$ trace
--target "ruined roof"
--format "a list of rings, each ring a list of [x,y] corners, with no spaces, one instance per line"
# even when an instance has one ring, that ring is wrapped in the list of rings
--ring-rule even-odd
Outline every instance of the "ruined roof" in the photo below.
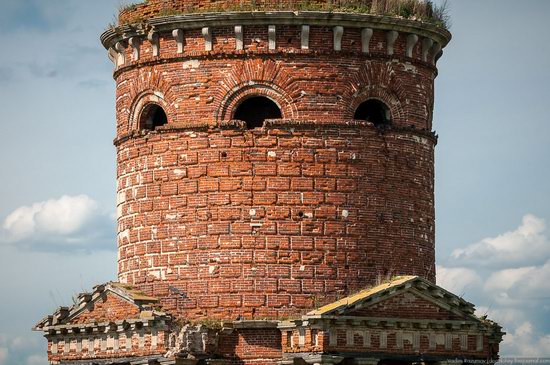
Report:
[[[374,350],[385,355],[394,351],[401,356],[417,357],[420,361],[428,356],[448,356],[455,357],[459,348],[464,358],[484,358],[496,355],[491,346],[500,344],[504,333],[499,324],[474,316],[474,305],[423,278],[415,276],[398,276],[386,282],[367,289],[310,312],[302,318],[279,322],[278,328],[291,336],[282,349],[287,362],[306,353],[317,355],[311,351],[320,348],[327,354],[337,354],[340,358],[349,357],[370,357]],[[305,335],[304,328],[321,329],[329,332],[329,342],[320,344]],[[297,328],[300,341],[292,341],[293,336]],[[387,337],[393,336],[394,345],[387,345]],[[376,344],[371,342],[371,336],[374,332],[378,338]],[[386,344],[382,346],[381,333],[385,333]],[[475,335],[475,343],[468,339]],[[312,363],[317,362],[310,358],[306,362]],[[343,330],[347,334],[341,338]],[[360,338],[356,343],[355,336]],[[405,333],[409,339],[404,338]]]
[[[337,314],[341,314],[357,308],[363,304],[376,298],[390,295],[397,292],[400,289],[407,289],[413,286],[421,290],[429,292],[432,296],[446,302],[452,307],[456,307],[468,314],[473,316],[474,310],[474,305],[436,285],[418,276],[397,276],[388,281],[376,286],[369,288],[307,313],[307,316],[319,316]]]
[[[60,307],[52,314],[47,316],[35,325],[34,330],[41,330],[45,331],[54,327],[73,326],[99,325],[105,322],[107,323],[114,320],[120,321],[127,320],[137,321],[154,318],[158,318],[167,317],[166,313],[159,311],[156,307],[158,304],[158,299],[148,295],[131,285],[117,282],[110,282],[93,287],[92,293],[82,293],[78,294],[77,299],[74,305],[70,307]],[[107,301],[107,296],[110,296],[121,305],[131,308],[115,318],[109,318],[102,313],[93,313],[96,308]],[[86,312],[86,316],[78,318]],[[118,311],[112,311],[116,315]]]
[[[123,283],[115,282],[111,282],[107,284],[111,286],[111,287],[119,289],[126,293],[127,296],[134,301],[147,302],[158,302],[158,298],[146,295],[145,293],[140,290],[135,288],[131,285]]]
[[[321,11],[371,14],[377,16],[391,17],[432,23],[444,28],[448,27],[448,20],[447,8],[443,5],[435,4],[431,1],[417,0],[396,0],[392,1],[368,0],[342,0],[338,1],[314,0],[304,1],[284,0],[266,1],[244,0],[173,0],[169,1],[163,0],[148,0],[146,1],[136,1],[132,4],[121,7],[119,17],[119,24],[141,23],[153,18],[193,13],[216,12],[289,11]]]

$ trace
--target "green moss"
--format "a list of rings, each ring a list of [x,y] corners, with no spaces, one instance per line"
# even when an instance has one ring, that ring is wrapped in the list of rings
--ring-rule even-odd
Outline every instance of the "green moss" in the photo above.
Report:
[[[198,9],[191,7],[184,9],[175,9],[167,8],[160,11],[156,16],[160,17],[165,16],[174,16],[195,13],[214,13],[218,12],[257,11],[318,11],[341,12],[364,14],[382,15],[392,17],[396,17],[430,23],[445,28],[449,28],[450,24],[449,10],[446,1],[439,5],[434,4],[432,1],[406,0],[387,0],[383,1],[377,0],[339,0],[323,2],[311,2],[310,0],[298,1],[295,3],[290,3],[282,2],[277,5],[263,5],[257,4],[255,0],[252,0],[248,3],[240,3],[228,6],[224,5],[215,6],[215,3],[208,8]],[[145,19],[137,17],[127,20],[124,24],[142,23]],[[124,6],[122,11],[131,11],[136,9],[139,4],[131,4]]]
[[[138,5],[137,3],[133,4],[129,4],[121,5],[119,7],[119,12],[126,12],[133,11],[137,9]]]
[[[215,330],[219,330],[222,329],[222,322],[221,320],[209,319],[202,319],[192,323],[196,325],[201,325],[206,327],[207,328]]]

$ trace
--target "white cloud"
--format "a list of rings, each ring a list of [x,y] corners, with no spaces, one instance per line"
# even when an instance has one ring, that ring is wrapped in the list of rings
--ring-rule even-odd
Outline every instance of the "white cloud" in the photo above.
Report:
[[[1,226],[1,233],[2,241],[9,243],[45,249],[49,247],[65,247],[82,248],[92,243],[97,245],[110,233],[114,242],[113,221],[107,212],[103,211],[97,202],[85,195],[63,196],[61,198],[35,203],[30,206],[23,206],[16,209],[6,217]]]
[[[535,266],[502,270],[491,274],[486,283],[485,288],[490,291],[505,295],[516,300],[547,300],[550,296],[550,260],[541,266]]]
[[[45,345],[41,337],[40,342],[37,341],[38,337],[36,336],[20,336],[4,333],[0,333],[0,365],[16,364],[39,365],[47,365],[48,363]]]
[[[502,325],[507,333],[502,344],[503,353],[508,356],[550,356],[550,330],[548,318],[550,314],[550,308],[546,304],[550,295],[550,260],[542,266],[536,266],[501,270],[490,274],[483,288],[478,295],[491,303],[491,307],[487,308],[486,312],[490,318]]]
[[[5,365],[8,357],[8,349],[4,347],[0,347],[0,365]]]
[[[457,294],[461,294],[468,289],[479,287],[482,282],[480,276],[472,269],[459,267],[457,268],[448,268],[441,266],[437,266],[437,284],[445,289]]]
[[[41,344],[36,342],[36,338],[27,338],[20,336],[13,335],[9,335],[5,333],[0,333],[0,347],[6,348],[10,350],[15,351],[27,349],[33,347],[39,346]]]
[[[24,338],[20,337],[16,337],[12,339],[11,343],[11,347],[14,348],[21,349],[25,348],[26,342],[27,342]]]
[[[502,270],[492,273],[486,281],[485,288],[492,291],[506,291],[513,287],[517,283],[527,276],[531,276],[531,274],[537,269],[534,267],[523,267],[521,268],[515,268]]]
[[[520,307],[509,307],[511,306],[504,307],[501,305],[496,305],[491,301],[492,297],[489,294],[485,300],[489,299],[490,305],[486,306],[482,305],[476,306],[476,310],[475,314],[478,316],[483,316],[487,315],[489,319],[493,320],[501,325],[505,327],[505,331],[509,333],[514,329],[517,328],[527,321],[532,317],[532,313]]]
[[[9,356],[9,349],[8,351],[9,345],[9,338],[6,334],[2,333],[0,333],[0,365],[4,365],[7,364],[8,354]]]
[[[550,306],[547,302],[550,298],[550,240],[547,234],[544,220],[533,215],[529,214],[524,216],[521,225],[516,229],[491,238],[486,238],[463,249],[455,250],[444,267],[438,265],[437,284],[457,294],[465,294],[466,299],[477,305],[476,315],[486,315],[501,325],[507,333],[501,345],[501,356],[550,356]]]
[[[97,213],[98,206],[96,202],[85,195],[74,196],[64,196],[57,200],[49,200],[44,202],[34,203],[31,207],[25,206],[21,207],[12,212],[5,220],[3,224],[3,228],[7,234],[9,240],[16,241],[28,238],[39,232],[67,235],[77,232],[85,224]]]
[[[535,328],[531,322],[524,322],[517,327],[513,332],[508,333],[505,337],[501,346],[506,348],[507,352],[507,356],[528,357],[545,357],[550,355],[550,335],[542,335],[536,332]]]
[[[492,238],[486,238],[463,249],[454,250],[451,256],[453,263],[463,266],[474,266],[481,265],[501,268],[506,267],[516,267],[529,266],[535,264],[543,264],[546,260],[550,259],[550,241],[546,235],[546,225],[544,220],[530,214],[523,216],[522,224],[516,230],[507,232]]]
[[[48,364],[48,360],[46,355],[42,355],[36,354],[34,355],[29,355],[31,356],[27,357],[26,364],[29,365],[44,365]]]

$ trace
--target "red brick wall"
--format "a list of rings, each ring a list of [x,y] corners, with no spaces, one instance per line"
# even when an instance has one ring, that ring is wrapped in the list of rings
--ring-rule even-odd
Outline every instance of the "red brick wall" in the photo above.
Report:
[[[259,328],[257,329],[240,329],[228,335],[221,333],[219,343],[219,354],[228,358],[235,358],[243,361],[261,359],[280,359],[282,354],[281,341],[281,332],[275,328]]]
[[[404,293],[384,300],[376,304],[370,305],[366,308],[355,311],[350,314],[355,316],[393,318],[406,318],[413,319],[418,318],[438,320],[464,320],[465,318],[438,306],[429,301],[412,294]]]
[[[469,330],[461,331],[454,330],[450,348],[446,347],[444,342],[446,333],[451,333],[451,331],[429,329],[423,330],[414,327],[402,328],[378,328],[374,327],[362,328],[349,325],[345,327],[333,328],[329,331],[317,330],[317,345],[312,341],[312,328],[304,328],[304,346],[299,346],[299,330],[282,330],[282,348],[284,353],[332,352],[343,353],[381,353],[407,355],[412,355],[420,353],[426,355],[461,356],[469,356],[473,358],[491,358],[495,353],[491,352],[488,338],[484,336],[482,349],[477,349],[477,334],[468,334]],[[413,338],[413,332],[419,333],[419,347],[414,349]],[[430,334],[437,334],[434,349],[430,345]],[[460,334],[467,334],[466,347],[462,347]],[[381,346],[381,332],[386,333],[386,346]],[[353,332],[353,343],[348,343],[348,330]],[[423,312],[415,318],[430,318],[430,314]],[[402,347],[398,344],[397,335],[400,331],[402,338]],[[329,341],[333,334],[337,339],[335,345]],[[292,336],[292,348],[288,341],[288,336]],[[366,339],[367,332],[370,337],[370,345]]]
[[[411,330],[406,329],[402,331],[407,339],[403,341],[403,347],[398,349],[395,329],[370,329],[371,337],[371,342],[369,347],[364,346],[364,332],[360,331],[354,335],[354,344],[349,346],[346,342],[346,329],[337,329],[338,343],[336,346],[327,346],[325,351],[346,352],[355,353],[369,351],[375,351],[393,354],[416,354],[420,353],[426,355],[444,355],[469,356],[483,359],[491,357],[491,353],[489,348],[488,339],[484,336],[484,346],[479,352],[476,347],[476,336],[472,335],[468,335],[467,348],[462,350],[459,335],[455,332],[453,336],[451,349],[447,349],[445,344],[437,343],[435,349],[430,348],[429,337],[429,331],[422,332],[420,338],[420,349],[414,349],[409,337],[405,335],[409,331],[416,331],[415,329]],[[386,347],[381,348],[380,334],[383,330],[387,333],[387,338]],[[444,336],[445,332],[439,332],[439,336]]]
[[[399,274],[416,274],[433,279],[433,143],[427,138],[404,132],[379,133],[374,127],[284,131],[276,129],[254,132],[245,131],[179,132],[152,134],[145,138],[130,139],[119,146],[119,260],[119,279],[138,285],[151,295],[169,297],[168,283],[187,293],[189,298],[177,301],[164,299],[165,310],[178,309],[190,314],[232,318],[239,313],[259,317],[296,314],[371,285],[381,276]],[[341,215],[345,209],[349,212],[348,218]],[[243,147],[246,139],[253,147]]]
[[[309,50],[299,49],[299,26],[277,26],[277,51],[267,51],[267,26],[248,26],[244,25],[244,50],[234,50],[234,32],[228,27],[213,28],[213,51],[204,51],[204,41],[200,29],[184,31],[184,59],[177,52],[176,40],[169,34],[160,34],[160,57],[153,57],[150,42],[141,42],[139,62],[132,60],[132,47],[126,47],[126,63],[115,74],[117,82],[117,135],[121,137],[138,129],[139,110],[134,110],[139,99],[155,91],[162,93],[162,105],[166,110],[173,125],[191,125],[214,126],[231,119],[233,108],[246,96],[260,91],[273,99],[281,106],[283,117],[289,119],[332,121],[352,119],[359,104],[369,98],[381,98],[390,108],[394,124],[402,126],[414,126],[418,129],[431,129],[431,113],[433,101],[433,80],[437,72],[433,66],[420,61],[421,41],[415,46],[412,59],[404,57],[404,46],[407,34],[401,32],[395,46],[395,56],[386,56],[385,32],[376,30],[370,43],[371,55],[361,54],[360,29],[345,27],[341,52],[332,51],[332,31],[331,27],[311,26]],[[173,62],[158,64],[160,60],[173,60]]]
[[[118,320],[122,320],[135,318],[139,318],[140,311],[138,307],[127,302],[114,294],[109,293],[100,295],[100,299],[95,302],[90,302],[85,310],[70,322],[72,324],[81,324],[90,323],[95,321],[100,322],[113,322]]]
[[[108,292],[104,292],[97,301],[89,303],[87,308],[66,325],[71,328],[82,328],[77,332],[59,332],[54,336],[48,335],[48,355],[50,361],[122,357],[141,356],[164,353],[166,349],[167,332],[163,329],[140,328],[115,331],[101,326],[100,330],[90,331],[85,327],[97,322],[103,325],[120,321],[140,318],[140,311],[138,307],[122,299],[115,294]],[[153,333],[157,337],[155,346],[152,337]],[[57,350],[53,351],[53,340],[57,345]],[[141,346],[139,337],[142,332],[143,339]],[[119,347],[115,346],[115,337]]]
[[[119,280],[137,285],[148,293],[160,297],[165,309],[193,317],[258,318],[296,315],[374,284],[378,279],[397,274],[415,274],[434,280],[434,231],[433,164],[434,140],[425,130],[430,130],[435,68],[419,60],[419,44],[410,60],[401,55],[385,56],[385,32],[376,31],[371,42],[371,55],[360,54],[359,30],[345,29],[342,52],[332,52],[332,28],[311,26],[309,50],[298,50],[298,26],[278,26],[278,51],[267,51],[267,26],[244,26],[245,51],[229,51],[228,43],[235,35],[228,28],[213,28],[214,52],[205,52],[200,30],[185,31],[184,56],[176,56],[176,42],[170,35],[161,35],[161,58],[152,57],[149,42],[142,42],[140,62],[128,62],[114,73],[117,83],[117,117],[119,248]],[[279,104],[287,124],[251,131],[226,128],[234,109],[243,98],[254,94],[267,95]],[[350,123],[357,106],[367,98],[381,98],[391,109],[394,128],[385,132],[364,123]],[[143,134],[138,131],[139,109],[148,101],[164,106],[169,122],[165,131]],[[395,50],[402,53],[406,34],[401,34]],[[169,285],[186,293],[187,297],[177,299]],[[126,59],[131,61],[131,47],[126,48]]]
[[[88,334],[84,332],[76,335],[56,336],[55,339],[48,338],[48,360],[52,362],[77,360],[84,359],[106,359],[111,358],[134,357],[164,354],[167,350],[166,345],[168,333],[164,331],[157,331],[157,345],[153,346],[150,329],[145,329],[143,342],[143,346],[140,346],[139,331],[134,332],[130,331],[121,332],[116,334],[118,341],[118,349],[114,349],[113,333],[104,334],[98,333]],[[57,345],[57,350],[54,354],[52,350],[54,345],[52,341],[56,341]],[[78,351],[77,342],[80,343],[80,351]],[[107,335],[112,339],[107,341]],[[87,341],[87,345],[82,341]]]

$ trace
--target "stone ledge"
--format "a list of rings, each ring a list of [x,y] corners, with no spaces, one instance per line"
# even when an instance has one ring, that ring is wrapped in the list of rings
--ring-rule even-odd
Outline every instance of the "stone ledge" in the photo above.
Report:
[[[192,125],[186,124],[168,124],[153,130],[145,130],[133,131],[121,135],[113,140],[113,144],[117,146],[130,139],[147,137],[153,135],[174,132],[191,132],[196,131],[209,132],[213,132],[231,129],[256,134],[260,134],[265,133],[265,130],[278,129],[288,130],[291,132],[296,129],[305,130],[314,130],[334,128],[341,129],[370,128],[377,130],[381,134],[385,134],[394,132],[401,133],[410,133],[417,136],[428,138],[432,143],[437,144],[438,137],[435,132],[408,127],[392,126],[376,127],[371,123],[366,121],[356,120],[326,121],[298,120],[284,119],[267,119],[263,128],[247,130],[244,122],[238,120],[222,121],[219,126],[213,126],[207,123],[197,123]]]

